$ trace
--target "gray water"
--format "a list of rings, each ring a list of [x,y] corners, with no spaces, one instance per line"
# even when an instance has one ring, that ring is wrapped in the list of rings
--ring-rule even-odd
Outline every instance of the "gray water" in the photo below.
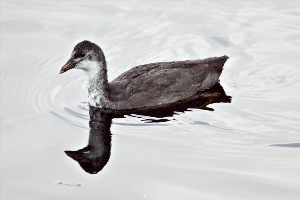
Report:
[[[1,159],[0,194],[1,199],[128,199],[238,199],[299,199],[300,195],[300,121],[299,90],[300,20],[299,1],[204,1],[195,0],[177,1],[143,1],[139,0],[113,1],[24,1],[2,0],[0,13],[1,55],[1,105],[0,113]],[[66,156],[64,150],[77,150],[87,145],[89,134],[89,114],[87,102],[87,85],[85,75],[80,71],[72,70],[62,75],[58,75],[60,69],[69,57],[75,44],[85,39],[95,42],[101,46],[107,58],[109,81],[134,66],[151,62],[193,59],[225,55],[231,57],[226,63],[220,82],[227,94],[233,97],[231,104],[212,104],[213,112],[195,109],[169,117],[169,121],[160,123],[145,123],[145,116],[130,116],[113,120],[110,130],[112,134],[111,159],[99,174],[88,174],[73,160]]]

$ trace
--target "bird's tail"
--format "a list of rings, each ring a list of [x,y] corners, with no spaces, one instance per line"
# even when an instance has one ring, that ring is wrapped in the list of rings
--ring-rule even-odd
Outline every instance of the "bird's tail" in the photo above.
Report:
[[[206,69],[206,73],[207,73],[201,85],[200,90],[204,91],[202,90],[208,89],[217,83],[221,74],[225,63],[229,57],[225,55],[224,56],[218,57],[214,57],[205,59],[200,62],[205,65]]]
[[[228,59],[229,57],[225,55],[220,57],[216,57],[208,58],[203,60],[204,62],[209,64],[209,68],[213,71],[221,74],[223,69],[223,67],[225,63]]]

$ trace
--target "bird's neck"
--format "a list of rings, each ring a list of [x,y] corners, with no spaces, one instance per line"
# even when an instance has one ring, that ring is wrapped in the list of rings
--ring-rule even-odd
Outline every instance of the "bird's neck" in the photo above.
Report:
[[[109,99],[109,88],[107,76],[107,71],[106,64],[105,60],[100,62],[93,62],[89,64],[95,65],[88,68],[90,69],[86,71],[86,72],[88,79],[89,84],[88,93],[88,98],[89,104],[90,106],[101,107],[105,107],[107,103],[108,105]]]

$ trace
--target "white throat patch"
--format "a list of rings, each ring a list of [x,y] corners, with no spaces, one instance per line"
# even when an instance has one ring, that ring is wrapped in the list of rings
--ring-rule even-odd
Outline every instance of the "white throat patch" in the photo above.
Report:
[[[88,97],[89,105],[93,106],[102,107],[104,106],[103,103],[107,101],[104,96],[104,87],[102,79],[104,78],[102,75],[103,71],[103,67],[105,67],[102,62],[100,62],[85,60],[83,61],[82,61],[76,65],[75,69],[80,69],[84,71],[88,79],[89,87],[89,93]]]
[[[79,69],[84,70],[89,80],[89,81],[96,80],[94,79],[98,78],[100,70],[103,65],[101,61],[101,63],[99,63],[95,61],[83,60],[85,61],[82,61],[76,65],[75,69]]]

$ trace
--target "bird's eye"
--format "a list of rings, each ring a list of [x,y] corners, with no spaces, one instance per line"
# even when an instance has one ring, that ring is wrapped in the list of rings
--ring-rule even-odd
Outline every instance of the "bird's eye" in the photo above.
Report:
[[[74,56],[74,58],[80,58],[85,56],[85,54],[83,53],[76,53]]]

